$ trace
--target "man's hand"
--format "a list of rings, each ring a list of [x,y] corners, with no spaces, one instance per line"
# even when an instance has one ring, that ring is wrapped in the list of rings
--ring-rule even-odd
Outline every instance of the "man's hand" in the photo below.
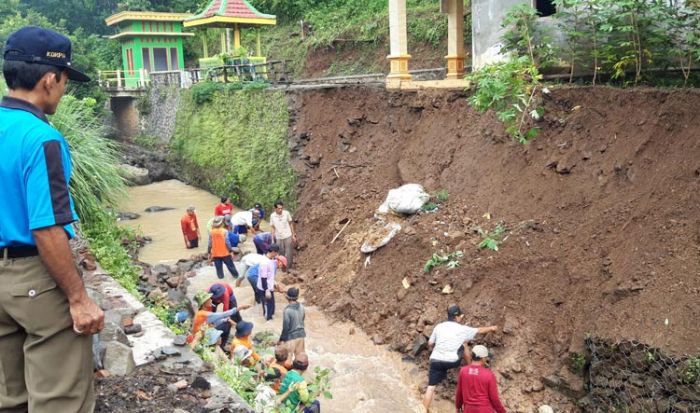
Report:
[[[240,311],[245,310],[251,308],[251,305],[249,304],[245,304],[238,306],[238,310]]]
[[[69,302],[70,311],[73,322],[74,331],[78,334],[83,335],[87,335],[94,334],[100,331],[104,328],[104,313],[102,310],[92,299],[85,295],[82,299],[75,302]]]

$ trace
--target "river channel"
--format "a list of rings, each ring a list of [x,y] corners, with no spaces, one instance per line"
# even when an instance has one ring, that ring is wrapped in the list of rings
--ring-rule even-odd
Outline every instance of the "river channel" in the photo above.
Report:
[[[402,361],[400,355],[374,344],[369,337],[351,323],[333,321],[313,306],[306,306],[306,347],[310,362],[309,375],[315,366],[332,369],[331,379],[333,400],[321,400],[323,413],[331,413],[424,412],[420,402],[419,385],[426,380],[427,373],[413,364]],[[151,264],[171,263],[194,254],[206,251],[206,223],[213,214],[214,205],[219,202],[216,196],[178,181],[170,180],[129,189],[129,197],[123,201],[120,210],[139,213],[141,217],[136,220],[124,221],[120,224],[136,228],[154,240],[140,251],[140,260]],[[196,206],[200,224],[203,228],[203,246],[195,250],[185,249],[179,221],[188,206]],[[281,314],[287,300],[277,294],[277,310],[275,318],[269,322],[265,322],[260,304],[242,312],[243,318],[254,323],[254,332],[269,331],[278,336],[281,330]],[[197,276],[190,279],[187,294],[191,295],[217,281],[213,267],[205,267],[198,272]],[[235,290],[239,303],[254,303],[252,291],[247,281]],[[445,413],[454,411],[454,406],[450,401],[438,400],[433,403],[431,412]],[[150,206],[171,207],[175,209],[152,213],[143,212]],[[248,239],[243,246],[243,250],[255,249]],[[230,275],[226,272],[226,279],[231,281]]]

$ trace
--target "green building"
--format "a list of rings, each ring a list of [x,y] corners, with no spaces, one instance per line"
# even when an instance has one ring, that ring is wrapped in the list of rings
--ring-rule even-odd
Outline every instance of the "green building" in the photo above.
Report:
[[[175,71],[184,69],[183,39],[195,34],[183,32],[183,21],[192,14],[124,11],[113,15],[105,19],[107,25],[118,27],[119,32],[109,38],[121,42],[123,69],[107,75],[101,72],[101,78],[110,78],[110,86],[114,85],[118,88],[141,88],[148,82],[148,74],[154,72]]]

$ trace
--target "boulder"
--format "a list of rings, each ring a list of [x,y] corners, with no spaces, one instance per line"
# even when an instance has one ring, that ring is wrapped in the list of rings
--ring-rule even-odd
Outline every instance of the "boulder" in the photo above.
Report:
[[[173,345],[175,346],[182,347],[186,345],[187,343],[187,336],[185,335],[177,335],[173,340]]]
[[[172,207],[150,206],[152,207],[145,208],[145,212],[153,213],[170,210],[176,209]]]
[[[162,277],[168,275],[170,270],[169,266],[162,264],[158,264],[152,268],[151,273],[157,277]]]
[[[174,276],[166,279],[166,283],[169,287],[173,288],[177,288],[179,286],[180,282],[181,281],[179,276]]]
[[[203,377],[198,375],[193,380],[191,384],[191,387],[198,389],[206,390],[210,390],[211,388],[211,384],[207,379]]]
[[[415,358],[416,357],[426,348],[427,348],[428,341],[424,335],[420,334],[418,334],[414,339],[410,353],[409,353],[411,357]]]
[[[122,343],[115,341],[109,341],[102,344],[105,346],[104,369],[108,370],[113,375],[128,375],[135,369],[135,365],[132,348]]]
[[[100,342],[104,343],[109,342],[118,342],[128,346],[129,342],[124,332],[117,323],[110,322],[106,321],[104,327],[99,334],[99,338]]]
[[[125,326],[124,329],[124,333],[128,335],[140,333],[143,330],[141,324],[131,324],[133,325]]]
[[[149,171],[144,168],[139,168],[131,165],[125,164],[120,164],[119,167],[122,173],[128,182],[134,185],[145,185],[151,182],[149,175]]]
[[[140,218],[140,214],[131,212],[118,212],[117,215],[117,220],[119,221],[130,220],[134,220]]]

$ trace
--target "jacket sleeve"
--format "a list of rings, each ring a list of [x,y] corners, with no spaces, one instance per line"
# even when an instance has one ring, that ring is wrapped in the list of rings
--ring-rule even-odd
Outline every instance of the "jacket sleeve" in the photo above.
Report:
[[[211,254],[212,244],[212,237],[210,232],[208,236],[208,241],[207,254]]]
[[[492,375],[490,380],[488,392],[491,405],[494,410],[498,413],[506,413],[506,410],[499,399],[497,386],[496,379],[494,375]]]
[[[233,315],[237,312],[237,311],[236,307],[232,309],[224,312],[218,313],[212,313],[207,316],[207,322],[212,324],[216,324],[217,322]]]
[[[283,342],[288,341],[289,332],[291,323],[291,316],[290,312],[285,309],[284,313],[283,314],[283,325],[281,334],[279,340]]]
[[[226,230],[225,237],[224,236],[227,249],[230,252],[232,249],[231,243],[228,230],[227,232]]]
[[[464,395],[462,393],[462,377],[461,370],[460,370],[457,377],[456,391],[455,400],[455,406],[458,412],[462,407],[463,405],[463,399]]]

